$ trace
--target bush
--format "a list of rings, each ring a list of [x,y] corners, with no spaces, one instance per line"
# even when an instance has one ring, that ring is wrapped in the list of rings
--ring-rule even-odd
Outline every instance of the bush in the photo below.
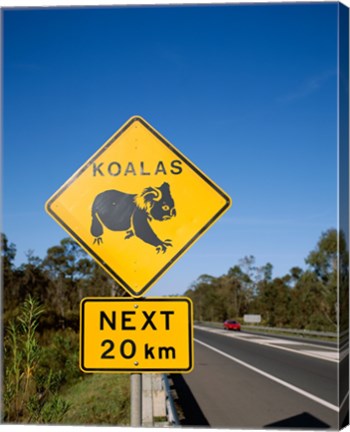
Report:
[[[55,331],[50,331],[44,334],[42,338],[46,343],[42,350],[41,365],[41,374],[46,375],[49,370],[53,370],[57,386],[57,388],[63,385],[73,383],[84,375],[79,368],[79,335],[69,328],[63,330]]]

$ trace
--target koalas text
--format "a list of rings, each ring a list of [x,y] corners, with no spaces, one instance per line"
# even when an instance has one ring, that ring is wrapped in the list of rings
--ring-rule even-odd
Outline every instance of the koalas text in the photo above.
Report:
[[[131,161],[124,163],[116,161],[112,161],[108,163],[101,162],[99,163],[93,163],[92,168],[92,176],[96,177],[111,176],[115,177],[120,176],[135,176],[164,175],[178,175],[182,173],[182,161],[176,159],[167,162],[159,161],[153,164],[144,161],[136,162],[131,162]]]

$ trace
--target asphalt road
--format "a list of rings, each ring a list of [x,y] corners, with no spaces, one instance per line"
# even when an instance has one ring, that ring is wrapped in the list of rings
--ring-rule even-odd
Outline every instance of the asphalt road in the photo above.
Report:
[[[232,428],[245,429],[272,428],[276,429],[283,428],[339,429],[339,418],[338,399],[338,373],[339,363],[335,349],[265,337],[257,337],[242,333],[236,334],[219,330],[211,331],[195,328],[195,368],[190,374],[173,376],[174,382],[183,410],[182,424],[192,426],[209,426],[213,428]],[[348,405],[348,396],[342,396]]]

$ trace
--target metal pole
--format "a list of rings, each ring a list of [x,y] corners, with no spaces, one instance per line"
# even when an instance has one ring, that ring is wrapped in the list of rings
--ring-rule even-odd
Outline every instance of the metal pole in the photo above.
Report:
[[[138,373],[133,373],[130,375],[131,397],[131,427],[142,427],[142,374]]]

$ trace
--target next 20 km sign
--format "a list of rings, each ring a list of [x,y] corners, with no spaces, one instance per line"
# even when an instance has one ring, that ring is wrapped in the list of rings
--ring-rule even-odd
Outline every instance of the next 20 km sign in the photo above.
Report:
[[[168,298],[162,298],[133,299],[121,297],[99,298],[84,298],[81,303],[80,367],[85,372],[174,372],[183,373],[190,372],[193,367],[193,333],[192,302],[187,298],[180,297]]]

